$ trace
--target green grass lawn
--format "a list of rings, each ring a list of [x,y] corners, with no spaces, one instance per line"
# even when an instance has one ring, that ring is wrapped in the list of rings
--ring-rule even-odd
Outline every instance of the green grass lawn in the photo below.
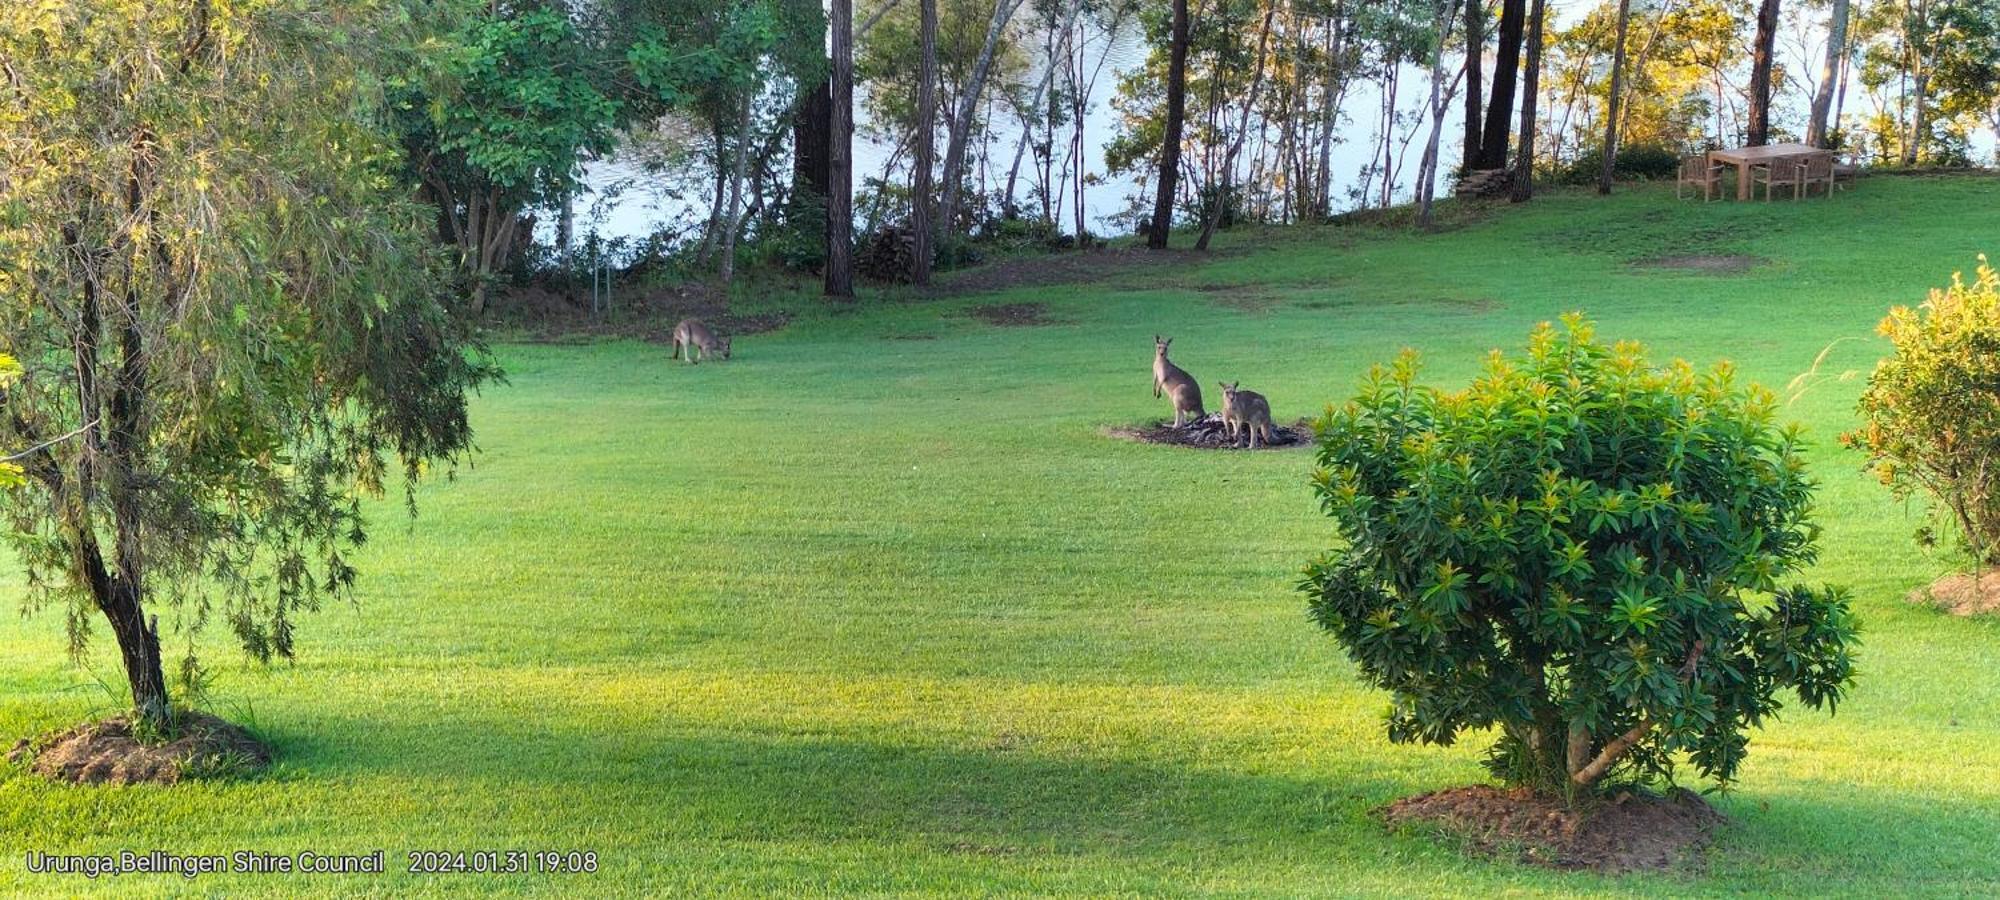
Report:
[[[0,893],[442,894],[481,891],[614,894],[1084,893],[1422,895],[2000,895],[2000,621],[1952,619],[1901,599],[1953,564],[1914,547],[1921,512],[1896,503],[1836,442],[1875,357],[1879,316],[2000,248],[2000,180],[1875,178],[1829,203],[1677,203],[1665,187],[1556,195],[1433,235],[1358,226],[1225,234],[1218,253],[1076,283],[941,300],[871,295],[852,313],[806,315],[782,332],[737,339],[732,363],[683,367],[642,342],[499,347],[511,380],[476,401],[480,454],[455,480],[426,486],[415,522],[378,503],[357,601],[307,618],[296,665],[246,666],[218,631],[202,642],[220,676],[212,708],[272,740],[281,762],[261,778],[166,787],[70,788],[0,768]],[[1611,878],[1478,860],[1423,834],[1387,834],[1370,811],[1398,797],[1480,780],[1480,739],[1455,748],[1391,747],[1381,729],[1386,697],[1361,687],[1338,648],[1306,621],[1296,571],[1331,540],[1307,488],[1309,452],[1208,453],[1114,441],[1100,429],[1168,413],[1150,394],[1151,335],[1163,332],[1208,394],[1221,378],[1267,393],[1280,419],[1304,416],[1349,393],[1366,366],[1416,346],[1437,384],[1463,384],[1491,347],[1519,348],[1533,324],[1579,308],[1608,336],[1646,341],[1660,358],[1725,359],[1780,389],[1833,346],[1789,413],[1809,427],[1827,537],[1818,578],[1852,585],[1865,631],[1860,680],[1835,717],[1799,711],[1756,736],[1738,788],[1716,802],[1734,821],[1700,871]],[[59,611],[0,623],[0,736],[22,737],[111,711],[120,677],[104,629],[87,671],[66,665]],[[123,877],[97,882],[25,872],[25,850],[76,853],[158,848],[180,852],[389,850],[390,876],[341,879]],[[407,850],[595,849],[595,876],[399,875]],[[1675,254],[1749,254],[1768,263],[1731,275],[1633,266],[1632,260]],[[1059,325],[1001,329],[962,315],[969,304],[1042,301]]]

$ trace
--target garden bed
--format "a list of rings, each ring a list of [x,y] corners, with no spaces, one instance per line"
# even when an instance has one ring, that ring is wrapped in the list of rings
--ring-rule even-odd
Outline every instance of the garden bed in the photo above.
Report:
[[[174,783],[187,778],[224,774],[244,774],[267,767],[272,757],[268,747],[240,727],[203,713],[181,713],[179,734],[168,741],[146,742],[137,738],[128,719],[121,717],[81,725],[34,740],[21,740],[8,754],[8,758],[51,780],[84,784]]]
[[[1477,785],[1449,789],[1401,800],[1379,810],[1390,826],[1425,825],[1465,841],[1474,851],[1485,855],[1516,857],[1523,862],[1554,868],[1615,872],[1671,869],[1693,859],[1710,841],[1715,829],[1729,821],[1698,795],[1678,788],[1663,796],[1626,791],[1592,808],[1571,811],[1560,799],[1539,795],[1526,790]]]
[[[1163,444],[1213,450],[1247,449],[1247,436],[1240,432],[1234,443],[1229,438],[1220,413],[1211,413],[1177,428],[1168,420],[1160,420],[1137,426],[1113,428],[1107,431],[1114,436],[1145,443]],[[1302,419],[1288,425],[1273,424],[1271,444],[1260,443],[1257,449],[1294,449],[1311,445],[1315,435],[1307,420]]]

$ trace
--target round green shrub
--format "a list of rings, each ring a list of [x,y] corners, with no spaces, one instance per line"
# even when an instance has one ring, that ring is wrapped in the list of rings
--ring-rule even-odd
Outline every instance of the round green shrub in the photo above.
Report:
[[[1535,330],[1525,357],[1492,353],[1483,376],[1454,394],[1420,385],[1414,352],[1370,373],[1359,395],[1321,418],[1315,492],[1337,529],[1340,547],[1307,567],[1304,584],[1313,618],[1340,642],[1368,682],[1393,693],[1387,733],[1392,741],[1451,745],[1466,731],[1499,730],[1485,763],[1502,781],[1576,799],[1617,781],[1670,780],[1682,759],[1706,777],[1727,784],[1745,756],[1749,731],[1780,710],[1779,690],[1790,689],[1809,707],[1832,709],[1851,680],[1855,633],[1845,589],[1780,583],[1815,561],[1818,529],[1810,520],[1813,484],[1803,468],[1798,431],[1774,424],[1777,403],[1766,389],[1739,384],[1727,363],[1701,373],[1685,362],[1653,367],[1637,344],[1604,345],[1581,318]]]

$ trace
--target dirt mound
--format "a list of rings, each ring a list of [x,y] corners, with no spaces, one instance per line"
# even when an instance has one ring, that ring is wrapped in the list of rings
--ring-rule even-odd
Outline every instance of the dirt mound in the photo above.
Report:
[[[1031,303],[990,304],[972,307],[967,312],[971,317],[988,324],[1006,327],[1029,327],[1059,324],[1059,320],[1049,318],[1045,304]]]
[[[1167,444],[1205,449],[1247,449],[1247,436],[1240,435],[1234,444],[1229,438],[1220,413],[1211,413],[1176,429],[1170,420],[1160,420],[1142,426],[1110,429],[1109,433],[1115,436],[1147,443]],[[1273,424],[1271,444],[1259,444],[1258,449],[1283,449],[1309,446],[1315,437],[1308,422],[1300,420],[1289,425]]]
[[[220,774],[240,774],[264,768],[272,759],[268,748],[240,727],[203,713],[181,713],[180,734],[169,742],[143,743],[135,737],[128,719],[120,717],[79,726],[32,741],[23,739],[7,754],[10,762],[25,763],[31,770],[53,780],[80,783],[131,784],[145,782],[172,784],[186,778]]]
[[[1697,795],[1681,788],[1662,796],[1627,791],[1587,811],[1570,811],[1560,799],[1541,796],[1526,790],[1477,785],[1444,790],[1398,801],[1378,811],[1391,826],[1421,823],[1466,840],[1478,853],[1517,856],[1523,862],[1555,868],[1614,872],[1671,869],[1709,844],[1713,831],[1728,820]]]
[[[1755,256],[1736,254],[1684,254],[1650,258],[1634,261],[1633,266],[1644,268],[1660,268],[1720,274],[1735,274],[1745,272],[1765,264],[1766,260]]]
[[[1930,605],[1954,615],[1963,616],[2000,613],[2000,569],[1990,569],[1980,573],[1959,573],[1946,575],[1909,595],[1909,600]]]

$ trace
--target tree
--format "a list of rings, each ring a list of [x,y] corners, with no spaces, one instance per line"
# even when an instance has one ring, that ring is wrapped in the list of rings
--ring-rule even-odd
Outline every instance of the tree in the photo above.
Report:
[[[1923,146],[1930,139],[1929,116],[1929,83],[1932,70],[1931,57],[1936,51],[1940,36],[1933,34],[1930,12],[1930,0],[1904,0],[1905,14],[1903,18],[1909,65],[1910,85],[1908,105],[1910,110],[1909,126],[1903,141],[1902,165],[1914,166],[1918,163]]]
[[[1498,169],[1506,167],[1521,50],[1524,39],[1526,0],[1502,0],[1502,14],[1498,28],[1493,85],[1481,134],[1483,144],[1477,168],[1483,170]]]
[[[1177,187],[1186,110],[1187,66],[1190,32],[1187,0],[1172,0],[1165,122],[1160,158],[1156,200],[1147,239],[1150,249],[1165,249],[1168,245]]]
[[[1625,72],[1626,48],[1630,14],[1630,0],[1618,0],[1613,57],[1605,120],[1605,135],[1602,152],[1603,158],[1598,184],[1599,195],[1610,195],[1612,188],[1619,138],[1620,106]]]
[[[1461,168],[1468,172],[1477,169],[1480,156],[1482,116],[1482,57],[1485,35],[1486,8],[1481,0],[1464,0],[1464,27],[1466,31],[1466,55],[1464,69],[1467,91],[1465,99],[1463,150]]]
[[[1866,453],[1868,468],[1901,499],[1924,494],[1947,520],[1972,558],[1981,566],[2000,564],[2000,469],[1993,464],[2000,455],[2000,356],[1990,350],[2000,341],[2000,276],[1982,259],[1970,283],[1955,273],[1947,290],[1934,290],[1919,308],[1895,307],[1877,328],[1891,342],[1893,354],[1877,363],[1859,403],[1864,427],[1841,437],[1844,444]]]
[[[5,497],[16,549],[28,576],[30,608],[65,607],[72,652],[83,653],[98,615],[116,638],[139,726],[158,733],[174,723],[160,642],[169,633],[189,638],[181,675],[198,676],[192,634],[220,618],[256,659],[293,656],[295,615],[345,594],[357,576],[346,554],[365,537],[358,495],[382,490],[397,464],[410,487],[427,464],[450,464],[471,445],[465,393],[494,374],[446,306],[449,265],[434,242],[433,215],[410,199],[380,89],[399,35],[394,17],[364,5],[321,12],[279,0],[15,5],[0,14],[0,210],[0,341],[26,368],[0,395],[0,444],[27,449]]]
[[[935,237],[931,213],[932,196],[933,142],[935,127],[935,98],[937,74],[937,15],[936,0],[920,0],[920,70],[917,91],[914,141],[916,155],[913,162],[911,227],[914,241],[912,283],[920,286],[929,285],[931,278],[933,245]]]
[[[1827,147],[1829,143],[1829,119],[1834,100],[1838,75],[1845,65],[1849,46],[1848,30],[1850,17],[1850,0],[1834,0],[1829,20],[1827,48],[1818,85],[1812,100],[1806,143],[1816,147]]]
[[[851,299],[853,295],[852,279],[853,175],[852,169],[853,93],[852,0],[831,0],[829,29],[830,39],[830,116],[829,185],[827,199],[825,293],[830,297]]]
[[[1815,562],[1819,530],[1810,519],[1813,485],[1800,460],[1801,432],[1774,424],[1780,404],[1768,390],[1739,384],[1727,363],[1702,373],[1683,361],[1654,367],[1635,343],[1604,344],[1580,317],[1570,316],[1562,328],[1538,327],[1525,355],[1491,354],[1483,375],[1463,391],[1448,393],[1421,384],[1415,353],[1371,372],[1358,396],[1321,418],[1315,492],[1337,529],[1340,549],[1309,565],[1303,585],[1314,620],[1338,640],[1369,683],[1393,693],[1387,733],[1393,742],[1450,745],[1467,731],[1498,729],[1485,764],[1501,780],[1576,800],[1614,781],[1668,779],[1683,758],[1703,776],[1728,784],[1747,754],[1748,733],[1781,710],[1779,690],[1791,690],[1807,707],[1833,709],[1851,681],[1854,632],[1846,590],[1783,583]]]
[[[1238,155],[1249,132],[1249,120],[1264,82],[1266,53],[1276,10],[1275,6],[1265,5],[1253,58],[1255,62],[1249,91],[1244,103],[1241,117],[1233,138],[1224,152],[1221,163],[1221,171],[1225,179],[1234,169]],[[1225,183],[1215,187],[1213,199],[1208,203],[1203,216],[1202,228],[1194,248],[1205,252],[1221,219],[1225,204],[1229,201],[1230,186]]]
[[[444,34],[448,51],[427,57],[427,78],[403,99],[403,135],[411,166],[440,213],[458,251],[459,265],[475,313],[482,311],[494,274],[505,266],[526,208],[559,201],[580,189],[579,168],[582,157],[610,149],[620,103],[604,90],[601,67],[564,10],[533,5],[461,4],[446,9],[464,17]]]
[[[1510,189],[1510,202],[1526,202],[1532,198],[1534,173],[1533,168],[1536,150],[1537,112],[1544,45],[1544,25],[1545,9],[1544,0],[1533,0],[1526,39],[1528,56],[1525,74],[1518,147]]]
[[[1769,140],[1769,119],[1773,90],[1774,47],[1781,0],[1761,0],[1756,21],[1749,95],[1747,145],[1762,146]]]
[[[1450,37],[1458,0],[1434,0],[1434,15],[1429,31],[1431,60],[1430,95],[1427,106],[1432,121],[1430,134],[1420,161],[1417,183],[1418,223],[1421,228],[1432,225],[1435,185],[1441,162],[1441,138],[1445,118],[1461,78],[1466,70],[1460,67],[1448,91],[1444,85],[1444,48]]]
[[[944,160],[943,187],[939,218],[944,228],[955,232],[957,228],[959,197],[961,193],[966,146],[974,129],[975,114],[997,51],[1006,27],[1023,0],[995,0],[993,13],[980,51],[958,99],[957,109],[949,124],[946,155]]]

